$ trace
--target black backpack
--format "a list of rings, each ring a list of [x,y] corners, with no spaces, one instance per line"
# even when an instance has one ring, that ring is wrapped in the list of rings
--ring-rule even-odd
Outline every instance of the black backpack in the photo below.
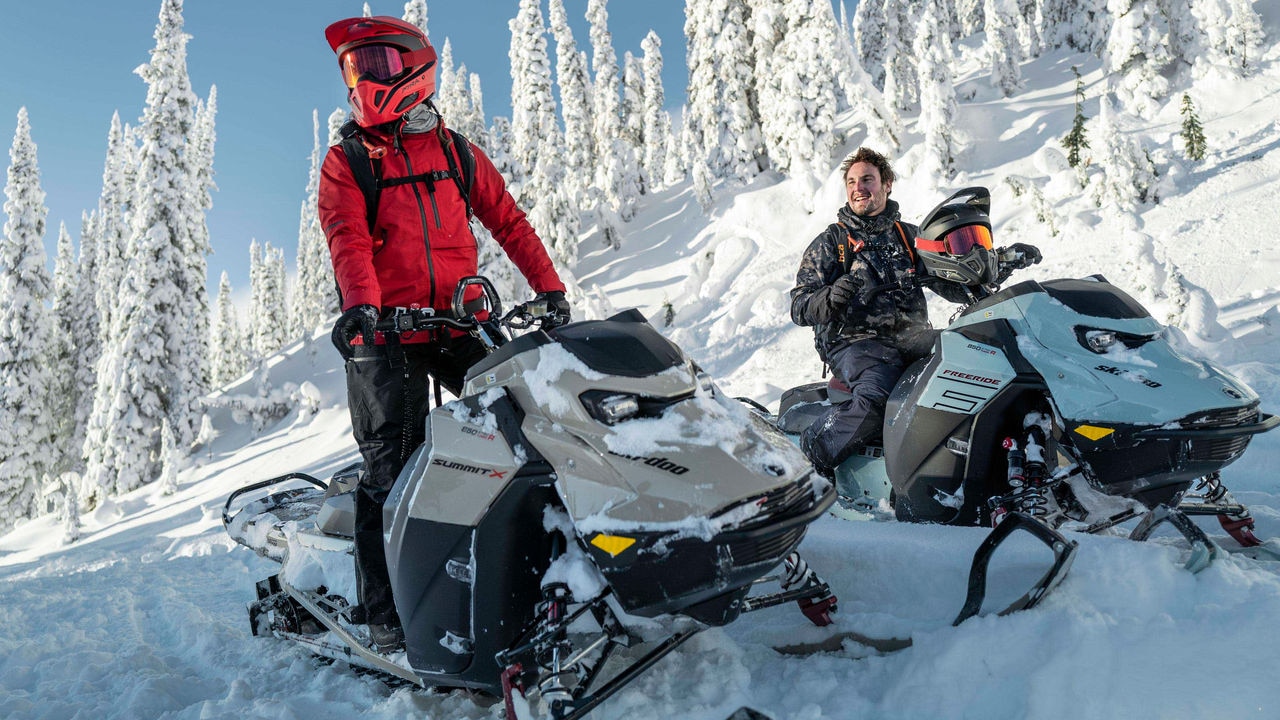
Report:
[[[360,126],[353,121],[348,121],[339,131],[341,138],[340,145],[346,157],[357,184],[365,197],[367,222],[371,233],[375,225],[381,189],[388,187],[419,182],[433,183],[451,178],[457,186],[466,206],[468,221],[473,215],[470,194],[474,183],[475,159],[466,136],[446,127],[458,160],[438,132],[449,167],[449,172],[433,171],[399,178],[383,179],[381,175],[381,161],[370,156],[368,149],[359,137]]]

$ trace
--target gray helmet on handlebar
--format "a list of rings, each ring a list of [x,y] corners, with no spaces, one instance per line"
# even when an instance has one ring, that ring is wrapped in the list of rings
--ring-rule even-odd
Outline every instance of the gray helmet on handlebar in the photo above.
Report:
[[[974,186],[957,191],[932,210],[921,224],[919,235],[915,242],[916,249],[929,275],[970,286],[988,285],[997,282],[998,264],[993,248],[990,218],[990,193],[986,187]]]

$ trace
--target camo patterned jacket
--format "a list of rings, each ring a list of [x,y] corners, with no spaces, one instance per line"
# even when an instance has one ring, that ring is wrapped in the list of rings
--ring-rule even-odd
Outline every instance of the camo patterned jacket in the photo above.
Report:
[[[932,336],[923,284],[949,301],[960,303],[969,301],[964,286],[927,276],[913,248],[919,227],[900,221],[899,204],[889,199],[884,212],[872,217],[856,216],[846,204],[838,211],[838,220],[812,241],[803,255],[791,295],[791,317],[797,325],[814,327],[816,346],[821,357],[826,359],[831,351],[856,340],[875,338],[909,356],[918,356],[928,351]],[[829,303],[830,285],[847,272],[858,279],[863,296],[870,289],[883,288],[866,303],[856,297],[841,313],[834,312]]]

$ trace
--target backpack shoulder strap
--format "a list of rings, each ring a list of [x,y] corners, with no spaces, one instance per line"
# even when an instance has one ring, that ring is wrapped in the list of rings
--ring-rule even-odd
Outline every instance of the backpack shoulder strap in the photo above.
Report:
[[[908,255],[914,264],[916,257],[914,248],[911,242],[907,238],[901,222],[895,220],[894,224],[903,243],[906,248]]]
[[[466,206],[468,220],[474,215],[470,195],[474,184],[475,166],[475,158],[471,150],[469,140],[460,133],[450,128],[446,128],[450,135],[453,152],[446,146],[444,150],[449,166],[450,172],[453,177]]]
[[[356,182],[365,198],[367,223],[371,233],[375,224],[379,202],[380,190],[378,181],[381,169],[381,163],[371,157],[368,149],[360,138],[360,127],[353,121],[349,121],[340,130],[341,139],[340,144]]]

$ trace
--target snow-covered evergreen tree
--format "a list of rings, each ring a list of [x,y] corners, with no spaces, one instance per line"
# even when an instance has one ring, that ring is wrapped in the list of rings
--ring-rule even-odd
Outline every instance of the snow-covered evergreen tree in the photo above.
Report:
[[[556,76],[559,92],[564,129],[564,152],[566,166],[572,169],[566,176],[567,190],[580,206],[587,209],[594,204],[594,194],[588,192],[593,185],[596,172],[596,151],[593,130],[591,90],[586,55],[578,51],[563,0],[549,0],[549,15],[551,31],[556,43]]]
[[[618,62],[608,27],[607,0],[588,0],[586,17],[590,26],[592,82],[592,115],[595,151],[597,160],[596,173],[596,184],[604,193],[605,200],[623,222],[628,222],[633,218],[640,190],[640,181],[638,171],[637,148],[624,134],[620,100],[621,92]],[[614,234],[615,250],[619,236]]]
[[[50,383],[47,388],[50,437],[52,441],[47,449],[50,472],[56,475],[78,467],[83,436],[77,436],[76,410],[80,402],[81,388],[77,383],[76,370],[86,335],[81,332],[82,309],[78,305],[80,272],[72,239],[64,223],[60,223],[56,249],[51,310],[50,314],[53,331],[48,341],[46,361],[50,369]]]
[[[868,75],[876,89],[883,91],[885,86],[887,58],[890,38],[887,33],[886,3],[881,0],[858,0],[853,19],[853,37],[856,45],[858,58],[862,68]]]
[[[1243,77],[1254,69],[1261,52],[1261,43],[1265,37],[1260,18],[1253,8],[1251,0],[1191,0],[1189,11],[1195,23],[1202,34],[1201,41],[1202,55],[1195,59],[1195,68],[1197,76],[1203,76],[1215,70]]]
[[[1174,60],[1169,51],[1169,29],[1167,20],[1154,0],[1108,0],[1108,9],[1114,19],[1104,51],[1104,66],[1107,72],[1115,78],[1114,89],[1117,98],[1123,107],[1139,114],[1155,113],[1159,106],[1159,101],[1166,97],[1170,85],[1164,73]]]
[[[763,145],[755,103],[753,38],[749,29],[749,8],[745,3],[714,0],[686,0],[687,61],[689,72],[683,143],[686,165],[692,167],[698,196],[709,200],[711,183],[724,177],[746,183],[762,171]],[[699,164],[705,165],[705,176]]]
[[[213,164],[216,139],[217,87],[211,86],[207,100],[196,103],[195,119],[187,145],[187,163],[189,175],[188,194],[189,199],[184,208],[189,228],[187,236],[188,246],[180,251],[184,260],[182,287],[191,302],[189,310],[193,315],[186,329],[195,339],[208,337],[210,312],[207,288],[207,256],[212,253],[207,222],[207,211],[212,208],[212,193],[215,189]],[[201,342],[188,343],[184,350],[185,356],[178,366],[184,376],[180,379],[179,392],[186,393],[176,403],[185,415],[181,423],[170,421],[184,446],[192,443],[200,410],[199,398],[209,391],[209,370],[208,357]],[[184,61],[180,77],[186,77]]]
[[[317,110],[313,110],[313,148],[310,159],[310,169],[305,198],[300,209],[299,230],[296,261],[297,275],[292,296],[290,335],[297,337],[307,337],[339,311],[333,271],[326,238],[321,228],[318,213],[318,190],[321,164],[325,153],[320,143],[320,127]]]
[[[221,275],[210,339],[210,357],[212,385],[216,388],[225,385],[241,376],[247,369],[248,360],[243,353],[244,344],[237,314],[232,298],[232,286],[225,270]]]
[[[1114,105],[1109,93],[1100,97],[1100,109],[1098,119],[1098,141],[1101,147],[1101,164],[1103,172],[1103,181],[1099,189],[1100,193],[1094,200],[1101,206],[1109,205],[1125,212],[1131,212],[1141,204],[1159,201],[1156,192],[1158,179],[1154,165],[1149,155],[1137,139],[1127,136],[1122,126],[1123,118]]]
[[[919,0],[885,0],[885,79],[883,89],[887,106],[895,114],[914,110],[919,99],[919,86],[916,57],[913,53],[913,46],[917,31],[918,19],[923,9]],[[897,124],[895,119],[891,117],[892,124]]]
[[[45,307],[51,291],[44,247],[47,210],[27,109],[18,110],[17,126],[11,147],[3,210],[7,218],[0,241],[0,400],[0,512],[0,534],[33,514],[44,476],[52,469],[49,457],[53,419],[50,414],[49,397],[53,368],[48,355],[49,321]]]
[[[552,258],[564,266],[571,266],[576,259],[580,215],[566,189],[565,170],[560,154],[545,149],[563,147],[563,138],[555,116],[555,104],[551,89],[551,71],[546,45],[547,30],[537,0],[521,0],[518,15],[510,21],[512,41],[509,53],[512,79],[512,119],[509,133],[510,139],[511,164],[521,177],[513,184],[513,191],[522,207],[526,208],[531,222],[547,246]]]
[[[109,343],[108,336],[117,306],[118,293],[123,280],[125,265],[125,249],[128,231],[128,216],[132,206],[131,169],[135,161],[135,149],[116,112],[112,117],[102,178],[102,188],[98,203],[94,226],[97,250],[97,273],[95,293],[95,305],[98,315],[97,355]]]
[[[82,213],[80,249],[75,294],[73,304],[78,314],[76,324],[78,337],[84,338],[73,357],[75,396],[77,400],[74,410],[74,428],[71,435],[74,440],[68,444],[68,453],[74,460],[72,467],[77,473],[83,469],[82,447],[93,402],[97,362],[101,355],[101,346],[99,342],[101,321],[96,299],[98,291],[97,285],[99,274],[97,225],[95,213]]]
[[[191,208],[200,202],[193,191],[191,135],[196,118],[196,102],[186,70],[186,35],[182,29],[182,0],[163,0],[150,62],[137,70],[149,87],[139,133],[141,144],[134,191],[135,204],[130,218],[126,268],[99,372],[99,380],[86,442],[86,484],[95,491],[126,492],[157,477],[158,428],[168,417],[183,447],[194,437],[200,393],[204,390],[199,368],[204,359],[207,331],[192,339],[193,312],[207,313],[203,277],[197,285],[188,273],[195,263],[188,255],[197,249],[197,239],[192,237]]]
[[[956,0],[955,9],[961,37],[969,37],[983,30],[989,21],[987,17],[984,0]]]
[[[251,290],[250,311],[251,345],[254,358],[261,359],[276,353],[288,340],[287,306],[284,289],[285,267],[283,249],[273,248],[269,241],[263,246],[254,238],[250,246],[250,278]]]
[[[424,34],[428,34],[428,12],[426,0],[409,0],[405,3],[402,15],[403,20],[421,29]]]
[[[461,113],[460,108],[464,102],[456,88],[457,80],[453,59],[450,39],[446,37],[444,43],[438,49],[438,60],[436,69],[436,90],[432,102],[444,117],[451,118]]]
[[[643,91],[642,126],[643,148],[641,164],[650,187],[658,190],[666,185],[667,144],[672,134],[672,125],[670,115],[665,109],[665,91],[661,76],[664,62],[661,50],[661,38],[651,29],[642,41],[642,79]]]
[[[984,47],[991,73],[991,84],[1000,90],[1005,97],[1010,97],[1020,89],[1022,85],[1020,66],[1021,58],[1021,46],[1018,41],[1016,27],[1009,21],[1013,16],[1013,0],[984,0],[985,29],[986,41]]]
[[[836,143],[835,116],[839,104],[832,53],[838,42],[834,13],[829,0],[793,0],[782,5],[776,18],[761,18],[756,25],[757,37],[771,29],[779,33],[767,60],[757,56],[757,66],[763,65],[765,72],[757,75],[757,89],[762,131],[772,165],[779,172],[800,177],[819,167],[825,172]]]
[[[328,136],[327,146],[333,146],[339,144],[342,139],[340,133],[341,129],[350,117],[350,111],[346,108],[339,107],[334,109],[327,118]]]
[[[919,58],[920,104],[919,127],[924,137],[925,163],[926,173],[944,179],[953,178],[959,142],[956,136],[955,119],[959,115],[953,78],[954,54],[939,7],[933,4],[928,4],[920,21],[914,48],[915,55]]]
[[[621,113],[622,117],[622,136],[634,151],[635,168],[640,194],[644,194],[651,183],[647,176],[643,162],[644,134],[644,81],[641,60],[628,51],[624,54]]]

